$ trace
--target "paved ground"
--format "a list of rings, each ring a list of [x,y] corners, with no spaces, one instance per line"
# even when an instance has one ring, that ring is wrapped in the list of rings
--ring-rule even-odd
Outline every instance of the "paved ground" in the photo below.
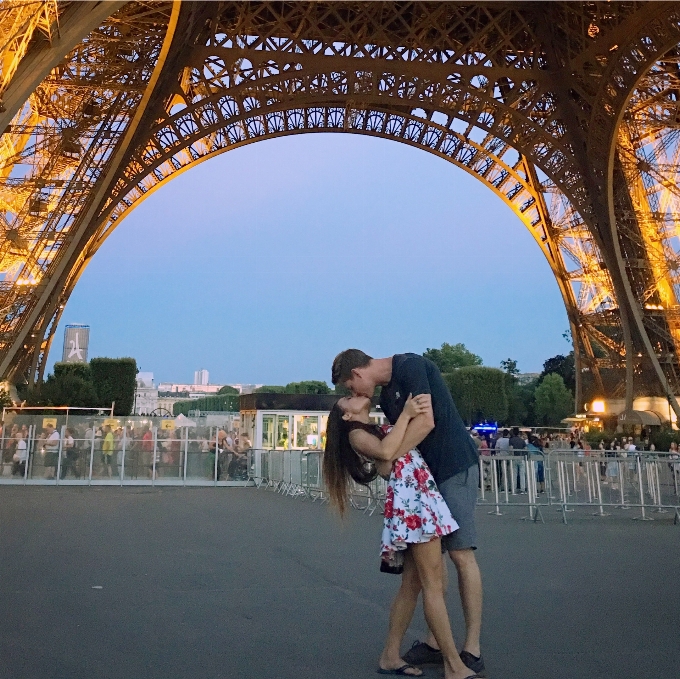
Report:
[[[389,604],[399,578],[379,573],[377,555],[380,519],[353,512],[344,526],[323,506],[252,489],[15,488],[0,488],[0,677],[4,679],[182,679],[186,678],[367,679],[373,676],[385,629]],[[673,526],[670,517],[644,524],[620,517],[571,516],[567,527],[552,510],[545,525],[523,523],[517,514],[494,518],[479,510],[482,547],[478,553],[485,579],[486,595],[484,648],[493,679],[676,679],[680,674],[680,526]],[[448,595],[455,631],[463,629],[455,592]],[[424,633],[421,612],[417,612],[407,643]],[[439,678],[440,672],[431,668],[426,676]]]

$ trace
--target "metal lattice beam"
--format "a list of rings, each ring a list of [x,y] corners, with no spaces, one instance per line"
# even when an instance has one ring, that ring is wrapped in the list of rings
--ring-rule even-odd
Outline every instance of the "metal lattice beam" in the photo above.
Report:
[[[0,373],[38,378],[61,310],[88,261],[123,217],[180,171],[235,147],[268,138],[317,131],[349,132],[393,139],[436,154],[475,176],[504,200],[535,237],[556,276],[570,320],[579,375],[578,391],[633,395],[633,376],[643,391],[677,392],[679,317],[677,303],[676,191],[678,164],[675,48],[680,41],[678,3],[553,2],[549,3],[265,2],[173,3],[129,2],[81,40],[36,86],[3,135],[0,148],[0,271],[4,318],[0,319]],[[63,23],[76,9],[60,1],[55,10]]]

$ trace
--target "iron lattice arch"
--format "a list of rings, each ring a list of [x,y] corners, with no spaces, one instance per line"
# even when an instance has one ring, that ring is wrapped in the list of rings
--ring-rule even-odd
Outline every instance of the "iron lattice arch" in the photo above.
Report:
[[[556,278],[568,313],[577,364],[577,402],[587,394],[625,395],[630,403],[635,391],[672,395],[680,390],[677,220],[678,122],[676,92],[680,14],[676,3],[493,3],[177,2],[10,3],[0,20],[7,35],[30,13],[25,32],[13,40],[12,71],[0,80],[3,99],[0,178],[1,268],[0,371],[5,378],[39,380],[60,314],[82,271],[109,233],[142,200],[181,171],[232,148],[263,139],[307,132],[347,132],[393,139],[434,153],[472,174],[504,200],[536,238]],[[106,17],[98,4],[111,5]]]

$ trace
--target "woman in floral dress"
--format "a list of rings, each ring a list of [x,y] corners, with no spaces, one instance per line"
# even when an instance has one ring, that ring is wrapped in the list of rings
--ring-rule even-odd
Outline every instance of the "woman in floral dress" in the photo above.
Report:
[[[323,476],[331,501],[342,513],[346,510],[351,481],[367,485],[379,474],[388,480],[381,548],[381,571],[403,573],[401,589],[392,606],[387,640],[379,661],[378,673],[420,676],[422,672],[401,659],[400,647],[411,620],[419,595],[422,590],[425,616],[443,654],[446,679],[475,679],[476,675],[463,664],[455,648],[445,603],[442,578],[441,537],[455,531],[458,527],[436,486],[430,470],[417,450],[405,451],[400,449],[409,421],[429,407],[417,397],[408,399],[401,415],[393,427],[383,428],[370,423],[371,400],[361,396],[340,398],[330,413],[327,428],[327,439],[323,463]]]

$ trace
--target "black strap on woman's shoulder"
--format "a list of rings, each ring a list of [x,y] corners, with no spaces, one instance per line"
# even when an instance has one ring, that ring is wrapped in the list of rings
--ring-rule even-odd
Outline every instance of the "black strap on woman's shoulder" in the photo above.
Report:
[[[347,422],[347,427],[348,431],[359,429],[363,430],[381,439],[385,437],[385,435],[379,425],[371,423],[364,423],[355,421]]]

